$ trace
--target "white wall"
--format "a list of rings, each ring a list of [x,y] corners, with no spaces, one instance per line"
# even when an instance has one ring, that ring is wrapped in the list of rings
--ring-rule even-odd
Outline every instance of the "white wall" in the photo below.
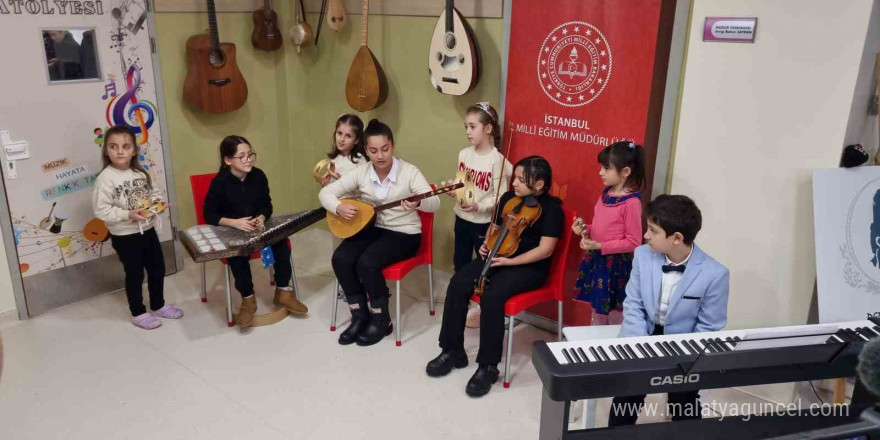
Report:
[[[15,302],[12,289],[10,274],[8,268],[8,261],[6,256],[4,240],[5,238],[0,231],[0,313],[15,309]]]
[[[698,0],[694,1],[675,151],[671,193],[691,195],[703,212],[704,222],[697,243],[731,270],[731,294],[729,310],[729,329],[805,323],[815,280],[815,264],[811,180],[812,169],[837,166],[844,139],[874,0],[827,1],[823,0]],[[705,16],[759,17],[755,44],[711,43],[701,41]]]

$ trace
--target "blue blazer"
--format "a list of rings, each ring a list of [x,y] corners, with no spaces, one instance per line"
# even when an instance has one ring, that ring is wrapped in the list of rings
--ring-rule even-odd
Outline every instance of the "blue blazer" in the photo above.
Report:
[[[684,273],[670,299],[665,319],[664,334],[674,334],[718,331],[725,327],[727,320],[727,307],[729,291],[729,270],[709,256],[694,243],[692,253]],[[661,267],[666,263],[665,255],[651,251],[649,245],[642,245],[635,250],[632,271],[626,287],[626,298],[623,305],[624,318],[619,337],[648,336],[654,332],[656,313],[660,303],[662,271]]]

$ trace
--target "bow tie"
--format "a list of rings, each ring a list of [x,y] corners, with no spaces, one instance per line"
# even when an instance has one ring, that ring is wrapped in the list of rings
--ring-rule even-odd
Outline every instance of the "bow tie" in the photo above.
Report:
[[[663,273],[673,272],[677,272],[684,273],[685,269],[686,269],[686,265],[674,265],[670,264],[668,265],[663,265],[662,268]]]

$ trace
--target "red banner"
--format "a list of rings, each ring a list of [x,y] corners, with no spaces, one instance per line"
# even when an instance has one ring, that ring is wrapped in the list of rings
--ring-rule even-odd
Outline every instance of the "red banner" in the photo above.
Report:
[[[607,145],[622,140],[629,140],[645,146],[648,153],[648,185],[652,182],[669,47],[674,2],[659,0],[515,0],[512,9],[505,112],[505,121],[516,128],[510,162],[535,153],[547,158],[553,169],[553,193],[563,199],[565,207],[574,211],[588,223],[592,220],[593,208],[602,190],[602,183],[598,175],[597,153]],[[572,305],[570,289],[567,293],[565,323],[572,325],[585,325],[589,320],[589,308],[579,304]],[[568,277],[572,288],[582,252],[575,247],[569,257],[570,273]],[[536,311],[555,320],[555,308],[548,305]],[[644,200],[649,200],[650,187],[643,191]]]

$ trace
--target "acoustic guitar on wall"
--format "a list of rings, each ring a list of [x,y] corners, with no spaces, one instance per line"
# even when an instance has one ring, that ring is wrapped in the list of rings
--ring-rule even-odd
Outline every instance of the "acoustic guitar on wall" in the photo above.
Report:
[[[184,101],[189,105],[206,113],[223,113],[238,109],[245,103],[248,93],[247,85],[236,63],[236,46],[231,43],[220,43],[215,11],[214,0],[207,0],[208,14],[210,28],[208,33],[191,36],[186,43],[186,52],[188,68],[184,88]]]
[[[351,65],[346,82],[346,96],[348,104],[356,111],[363,112],[375,109],[384,103],[388,94],[388,87],[387,80],[380,64],[367,45],[368,33],[368,18],[369,0],[364,0],[362,7],[362,44]]]
[[[264,7],[253,12],[253,17],[254,27],[251,38],[253,46],[257,49],[267,51],[273,51],[279,49],[282,45],[283,41],[283,37],[278,25],[278,17],[276,12],[272,9],[271,0],[264,0]]]
[[[329,0],[327,19],[328,26],[335,31],[338,31],[344,27],[347,22],[347,15],[341,0]]]
[[[454,6],[454,0],[446,0],[446,6],[435,27],[430,45],[428,65],[431,83],[438,92],[451,95],[462,95],[473,89],[479,80],[480,70],[480,52],[469,23]]]

